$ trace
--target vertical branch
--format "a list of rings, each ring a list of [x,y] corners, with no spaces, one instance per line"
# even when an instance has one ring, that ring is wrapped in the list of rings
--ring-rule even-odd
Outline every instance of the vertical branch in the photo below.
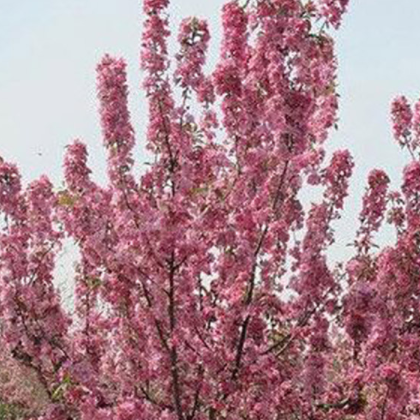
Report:
[[[255,260],[250,277],[248,291],[245,303],[248,307],[252,302],[255,285],[255,281],[258,258],[264,243],[264,241],[269,230],[269,223],[263,229],[254,254]],[[241,326],[241,332],[237,347],[234,368],[232,372],[231,378],[236,379],[240,368],[244,350],[250,318],[249,314],[243,322]],[[274,213],[276,211],[280,200],[289,164],[289,161],[286,161],[279,182],[274,198],[272,207]]]
[[[176,410],[179,420],[184,420],[184,415],[181,400],[181,388],[178,365],[178,354],[176,345],[172,341],[170,345],[170,352],[171,372],[173,384],[173,397]],[[169,298],[168,311],[170,325],[171,339],[174,333],[176,325],[175,293],[175,273],[177,268],[175,264],[175,255],[173,251],[171,257],[169,264],[169,287],[168,300]]]

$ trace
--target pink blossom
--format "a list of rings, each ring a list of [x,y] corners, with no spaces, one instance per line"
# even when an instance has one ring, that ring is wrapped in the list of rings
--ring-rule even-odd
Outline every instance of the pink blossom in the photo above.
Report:
[[[322,15],[326,18],[327,22],[331,24],[334,28],[338,28],[341,24],[342,16],[345,12],[349,3],[349,0],[319,0],[321,12]]]
[[[392,106],[391,112],[393,121],[393,126],[394,136],[398,143],[402,145],[407,144],[407,136],[409,136],[411,131],[413,115],[410,105],[406,97],[400,96],[393,101]]]
[[[393,105],[393,118],[397,140],[410,148],[413,160],[404,171],[402,188],[389,194],[389,177],[381,170],[371,171],[362,204],[359,228],[355,227],[354,254],[341,263],[332,262],[331,245],[346,246],[335,230],[347,197],[354,164],[350,151],[337,150],[326,160],[329,131],[337,122],[338,95],[336,91],[337,62],[330,27],[338,27],[349,2],[343,0],[228,2],[222,10],[223,31],[220,56],[213,71],[204,73],[210,35],[206,22],[194,17],[182,20],[174,66],[170,66],[168,0],[145,0],[141,61],[149,113],[143,140],[151,158],[138,179],[133,173],[135,137],[128,107],[128,90],[125,61],[106,55],[97,66],[98,101],[109,179],[98,186],[91,175],[87,148],[79,139],[68,146],[64,160],[64,183],[56,189],[46,175],[27,185],[22,182],[16,165],[0,160],[0,322],[7,370],[27,372],[43,395],[42,406],[32,414],[40,420],[124,420],[301,419],[409,420],[418,410],[420,305],[419,267],[420,261],[420,168],[414,154],[418,114],[416,107],[413,118],[407,100],[399,98]],[[78,254],[72,285],[72,305],[63,302],[57,282],[55,269],[64,241],[72,242]],[[9,402],[27,398],[20,381],[0,381],[0,395]],[[377,249],[372,239],[386,218],[396,227],[396,236]],[[308,207],[304,199],[314,185],[320,192]]]

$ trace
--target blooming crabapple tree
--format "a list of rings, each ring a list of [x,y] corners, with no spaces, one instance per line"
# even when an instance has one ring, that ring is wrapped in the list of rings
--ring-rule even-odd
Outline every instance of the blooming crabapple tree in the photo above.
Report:
[[[144,142],[154,161],[138,180],[133,172],[135,135],[127,104],[125,61],[106,55],[97,67],[97,84],[104,145],[108,153],[108,183],[101,187],[91,179],[86,146],[79,139],[67,147],[64,163],[65,188],[57,191],[46,176],[23,187],[16,165],[0,160],[0,210],[4,218],[0,239],[1,307],[2,340],[12,359],[34,377],[46,400],[31,418],[46,420],[197,420],[236,419],[287,420],[413,419],[420,417],[420,163],[417,155],[420,137],[420,105],[411,106],[406,98],[397,98],[392,108],[395,138],[411,154],[412,162],[405,168],[402,191],[388,191],[389,177],[379,169],[370,173],[350,261],[331,267],[326,254],[334,240],[334,222],[340,217],[354,165],[349,151],[337,151],[327,160],[324,146],[337,119],[336,62],[331,31],[338,28],[348,0],[262,0],[226,3],[222,11],[223,33],[220,58],[211,74],[203,71],[210,36],[206,22],[194,17],[183,21],[178,35],[179,49],[171,63],[168,51],[168,0],[144,0],[145,19],[141,59],[150,118]],[[74,313],[62,303],[54,281],[54,263],[62,242],[71,238],[81,251],[75,278]],[[385,220],[395,227],[396,242],[378,250],[373,237]],[[314,187],[323,191],[318,201],[307,208],[301,203],[301,193]],[[14,400],[17,392],[15,386],[1,398]]]

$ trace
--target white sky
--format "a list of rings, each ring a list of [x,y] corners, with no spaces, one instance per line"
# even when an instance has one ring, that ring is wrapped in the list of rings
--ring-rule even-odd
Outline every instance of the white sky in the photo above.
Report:
[[[139,88],[141,83],[138,60],[141,28],[141,6],[138,0],[0,0],[0,156],[18,163],[26,182],[47,172],[56,183],[62,179],[61,165],[65,146],[74,138],[79,137],[88,144],[91,155],[91,166],[95,169],[97,180],[105,175],[105,155],[102,147],[95,99],[95,66],[104,52],[124,56],[128,62],[129,81],[131,90],[130,105],[139,145],[136,152],[142,160],[141,142],[146,121],[146,107]],[[408,158],[402,154],[392,140],[389,118],[389,104],[396,94],[407,94],[413,101],[420,93],[420,0],[351,0],[352,4],[336,40],[340,65],[339,76],[339,90],[341,95],[340,130],[332,136],[331,148],[349,148],[355,157],[357,167],[352,182],[352,194],[348,201],[345,216],[337,226],[342,238],[337,245],[337,251],[342,256],[344,244],[351,240],[367,174],[374,167],[386,168],[396,187],[399,183],[401,169]],[[173,30],[177,28],[182,17],[193,15],[208,18],[213,35],[210,61],[214,63],[220,38],[220,10],[223,0],[172,0]]]

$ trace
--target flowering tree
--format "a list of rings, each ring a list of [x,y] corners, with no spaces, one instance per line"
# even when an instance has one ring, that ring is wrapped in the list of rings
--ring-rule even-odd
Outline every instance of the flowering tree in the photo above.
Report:
[[[420,137],[420,104],[412,110],[406,98],[397,99],[392,108],[395,136],[400,145],[410,151],[413,160],[405,170],[402,192],[388,192],[389,177],[379,169],[370,173],[354,244],[354,258],[334,267],[327,260],[328,247],[334,242],[334,221],[340,217],[354,164],[348,151],[336,151],[328,162],[324,148],[330,130],[336,123],[337,104],[335,47],[329,31],[338,28],[348,0],[289,0],[229,1],[223,8],[223,36],[220,59],[211,75],[203,72],[209,38],[207,23],[194,17],[183,21],[178,35],[179,51],[171,64],[168,55],[168,0],[144,0],[145,23],[141,56],[145,90],[149,104],[149,123],[144,142],[154,161],[138,180],[132,173],[135,136],[127,105],[125,61],[106,55],[97,67],[98,93],[104,144],[108,152],[108,185],[98,186],[90,177],[85,144],[77,140],[68,147],[64,162],[65,188],[57,191],[45,176],[23,188],[16,165],[0,160],[0,210],[4,217],[0,239],[0,263],[2,340],[14,361],[32,375],[46,399],[33,418],[48,420],[94,420],[339,419],[411,419],[420,417],[420,280],[420,163],[416,155]],[[75,280],[75,306],[73,314],[62,303],[54,281],[54,262],[63,240],[71,237],[81,252]],[[396,242],[378,251],[373,237],[386,219],[396,228]],[[301,203],[301,192],[314,187],[323,190],[320,199],[307,210]],[[13,399],[16,390],[4,395]]]

